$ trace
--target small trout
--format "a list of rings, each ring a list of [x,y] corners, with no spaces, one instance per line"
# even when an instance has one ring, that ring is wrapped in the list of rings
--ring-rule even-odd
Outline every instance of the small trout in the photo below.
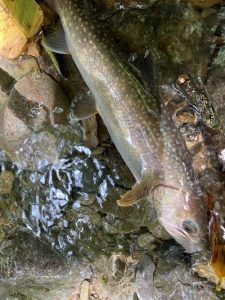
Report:
[[[172,237],[185,248],[187,252],[193,252],[201,250],[205,247],[206,227],[204,205],[204,198],[196,185],[190,162],[190,156],[183,141],[177,137],[179,133],[175,127],[171,128],[172,124],[171,116],[161,123],[161,113],[154,98],[148,93],[140,82],[130,71],[124,59],[119,55],[111,41],[107,40],[107,35],[90,15],[89,13],[81,9],[79,5],[80,1],[64,0],[66,1],[55,1],[55,7],[60,17],[65,33],[66,39],[70,53],[84,80],[94,96],[97,110],[104,122],[115,145],[137,181],[135,186],[118,200],[119,206],[129,206],[144,198],[153,196],[159,220]],[[165,105],[163,118],[167,115]]]

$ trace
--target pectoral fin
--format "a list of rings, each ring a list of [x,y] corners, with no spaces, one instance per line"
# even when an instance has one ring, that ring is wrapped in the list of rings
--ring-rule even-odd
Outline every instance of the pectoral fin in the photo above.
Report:
[[[91,93],[82,93],[74,102],[73,114],[77,120],[83,120],[88,118],[96,114],[97,112],[95,101]]]
[[[127,207],[132,205],[149,196],[152,192],[155,186],[157,186],[159,183],[159,179],[158,175],[157,175],[153,177],[152,173],[151,175],[145,175],[143,179],[140,183],[136,183],[132,188],[132,189],[124,194],[117,202],[118,205],[123,207]]]
[[[53,31],[47,35],[42,37],[42,39],[41,43],[43,47],[49,51],[62,54],[70,54],[66,40],[65,33],[62,25],[61,22],[59,22]]]

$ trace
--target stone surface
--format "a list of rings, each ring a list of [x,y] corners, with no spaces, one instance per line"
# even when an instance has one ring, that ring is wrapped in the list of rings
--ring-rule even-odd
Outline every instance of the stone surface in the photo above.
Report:
[[[4,172],[0,172],[0,194],[9,194],[11,192],[14,179],[14,174],[10,171],[2,171]]]
[[[6,72],[10,76],[16,80],[18,80],[24,76],[35,71],[39,71],[39,67],[35,58],[32,57],[27,55],[23,55],[25,56],[21,56],[16,59],[12,60],[1,57],[0,58],[0,68]]]
[[[146,248],[150,246],[151,244],[155,242],[155,238],[152,234],[148,233],[144,233],[140,235],[139,234],[137,242],[140,247],[142,248]]]
[[[68,103],[66,97],[55,81],[45,74],[38,72],[34,72],[25,76],[16,83],[10,94],[9,100],[7,104],[4,108],[0,116],[1,138],[0,145],[5,151],[14,163],[22,162],[21,167],[37,169],[41,163],[41,160],[48,164],[57,161],[59,154],[57,140],[54,134],[54,127],[62,124],[66,124],[67,120]]]
[[[138,269],[136,275],[135,283],[137,292],[136,292],[139,299],[141,300],[145,300],[154,299],[154,281],[153,277],[155,269],[155,266],[152,260],[149,256],[145,255],[143,255],[140,259],[140,261],[138,265]]]
[[[125,234],[135,232],[139,230],[139,226],[138,225],[131,222],[128,222],[124,220],[119,219],[115,219],[115,218],[111,216],[107,216],[107,217],[103,219],[102,223],[106,233],[111,234],[116,234],[123,233]]]

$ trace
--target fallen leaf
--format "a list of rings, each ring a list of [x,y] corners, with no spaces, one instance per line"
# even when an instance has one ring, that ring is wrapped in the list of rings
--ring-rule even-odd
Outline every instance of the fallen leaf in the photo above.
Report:
[[[32,37],[39,29],[43,21],[43,14],[40,8],[37,3],[33,0],[16,0],[18,1],[10,0],[0,0],[0,56],[11,59],[15,58],[20,54],[28,39]]]

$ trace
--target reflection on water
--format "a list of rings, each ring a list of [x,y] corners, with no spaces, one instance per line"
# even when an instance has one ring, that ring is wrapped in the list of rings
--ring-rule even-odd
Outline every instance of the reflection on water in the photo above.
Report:
[[[91,242],[93,238],[91,232],[96,232],[101,231],[101,218],[98,214],[97,210],[97,206],[104,202],[108,193],[109,188],[113,186],[114,182],[105,163],[97,158],[84,153],[90,153],[89,149],[80,146],[73,155],[73,159],[61,159],[59,163],[55,163],[36,172],[30,172],[18,170],[15,178],[13,195],[21,202],[22,214],[22,220],[27,229],[31,230],[35,235],[45,237],[50,243],[52,247],[63,252],[66,255],[72,255],[78,241],[81,240],[84,245],[86,241]],[[89,201],[89,193],[95,194],[98,200],[94,199],[97,203],[96,210],[87,207],[84,209],[84,203]]]

